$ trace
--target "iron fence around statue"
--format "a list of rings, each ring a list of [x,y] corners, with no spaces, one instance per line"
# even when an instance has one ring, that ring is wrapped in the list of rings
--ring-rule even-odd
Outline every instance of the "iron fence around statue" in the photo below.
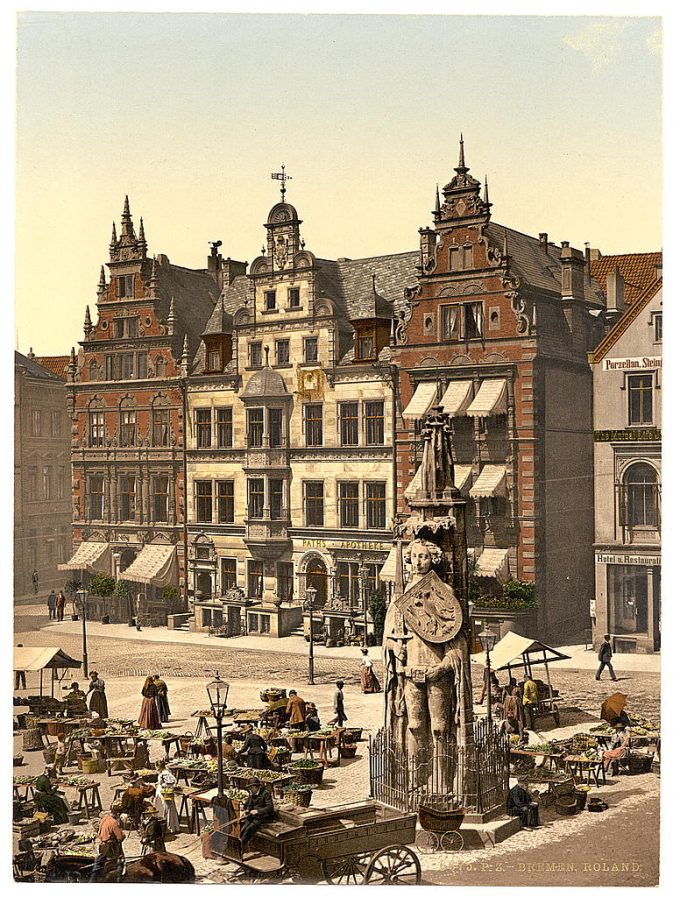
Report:
[[[452,810],[462,806],[477,813],[485,813],[500,805],[504,807],[509,788],[509,738],[494,724],[489,725],[486,718],[472,724],[472,737],[467,745],[446,745],[435,749],[427,756],[416,757],[411,755],[383,729],[378,731],[369,743],[369,763],[370,793],[372,798],[391,807],[407,812],[415,812],[421,804],[442,810]]]

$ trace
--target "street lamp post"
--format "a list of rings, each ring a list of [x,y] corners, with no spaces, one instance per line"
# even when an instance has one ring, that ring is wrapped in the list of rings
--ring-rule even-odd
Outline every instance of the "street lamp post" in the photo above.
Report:
[[[217,780],[218,798],[222,801],[224,794],[223,758],[222,735],[222,723],[227,704],[227,700],[229,689],[229,684],[220,679],[219,671],[216,671],[215,678],[206,688],[212,709],[217,725],[217,749],[218,753],[217,762]]]
[[[364,621],[363,645],[366,649],[368,646],[368,572],[369,574],[368,566],[362,562],[359,568],[359,572],[362,594],[362,605]]]
[[[313,627],[314,621],[313,616],[314,602],[317,591],[312,585],[305,590],[306,598],[306,606],[309,611],[309,661],[308,684],[312,685],[315,684],[314,677],[314,638]]]
[[[87,632],[86,628],[87,614],[87,590],[81,589],[75,592],[80,604],[82,620],[82,660],[84,676],[89,677],[87,643]]]
[[[490,653],[496,642],[496,636],[494,632],[488,628],[486,623],[484,629],[479,633],[478,638],[481,645],[486,654],[487,709],[487,718],[489,730],[491,730],[492,718],[491,689],[491,670]]]

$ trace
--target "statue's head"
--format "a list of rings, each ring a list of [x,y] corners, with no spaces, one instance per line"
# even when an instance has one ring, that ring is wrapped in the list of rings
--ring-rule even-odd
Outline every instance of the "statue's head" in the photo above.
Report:
[[[421,576],[429,572],[433,564],[439,564],[442,558],[442,552],[439,546],[432,542],[424,539],[415,539],[407,547],[405,553],[405,559],[411,566],[412,573]]]

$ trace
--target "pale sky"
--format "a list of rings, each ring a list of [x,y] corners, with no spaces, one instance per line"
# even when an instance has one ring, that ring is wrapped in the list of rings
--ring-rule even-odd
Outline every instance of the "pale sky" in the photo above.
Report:
[[[150,253],[166,253],[177,265],[204,266],[210,240],[222,239],[222,254],[251,262],[263,245],[265,216],[280,194],[270,176],[284,162],[292,177],[287,198],[299,209],[306,246],[320,257],[359,257],[417,249],[419,227],[430,224],[436,183],[446,183],[457,161],[459,132],[464,132],[467,164],[478,180],[488,176],[493,219],[512,228],[582,247],[585,240],[607,254],[661,249],[661,24],[656,18],[258,15],[29,12],[19,14],[17,87],[16,308],[17,348],[42,354],[64,354],[81,339],[85,304],[94,309],[100,264],[107,262],[112,219],[118,223],[126,192],[136,224],[143,215]]]

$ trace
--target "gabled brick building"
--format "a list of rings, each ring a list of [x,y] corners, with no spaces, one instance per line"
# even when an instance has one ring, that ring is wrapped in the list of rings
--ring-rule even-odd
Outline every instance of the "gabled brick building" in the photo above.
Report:
[[[457,485],[470,500],[467,528],[472,567],[483,595],[499,591],[501,579],[513,578],[535,582],[537,609],[512,623],[548,640],[584,630],[588,625],[589,601],[593,593],[592,538],[593,526],[591,378],[587,357],[602,331],[599,316],[603,301],[599,285],[591,276],[583,253],[564,242],[557,246],[544,233],[535,238],[493,222],[487,188],[469,174],[461,138],[459,163],[441,198],[437,189],[433,226],[421,228],[418,286],[407,291],[396,328],[392,359],[399,367],[399,407],[397,430],[397,478],[399,490],[416,496],[418,487],[420,425],[428,410],[440,403],[449,414],[453,425]],[[492,620],[508,622],[512,615],[483,611]]]
[[[109,249],[108,280],[103,265],[97,292],[97,314],[94,322],[86,308],[83,339],[78,356],[72,349],[67,388],[71,419],[73,528],[75,554],[63,569],[92,573],[98,570],[128,581],[132,595],[143,594],[150,614],[162,617],[170,608],[161,597],[165,585],[185,590],[184,516],[186,511],[184,466],[184,377],[221,289],[223,277],[245,268],[227,260],[223,266],[215,244],[206,270],[195,270],[171,264],[166,256],[148,257],[143,221],[136,232],[126,196],[119,237],[114,223]],[[119,608],[123,616],[133,611],[133,605]]]

